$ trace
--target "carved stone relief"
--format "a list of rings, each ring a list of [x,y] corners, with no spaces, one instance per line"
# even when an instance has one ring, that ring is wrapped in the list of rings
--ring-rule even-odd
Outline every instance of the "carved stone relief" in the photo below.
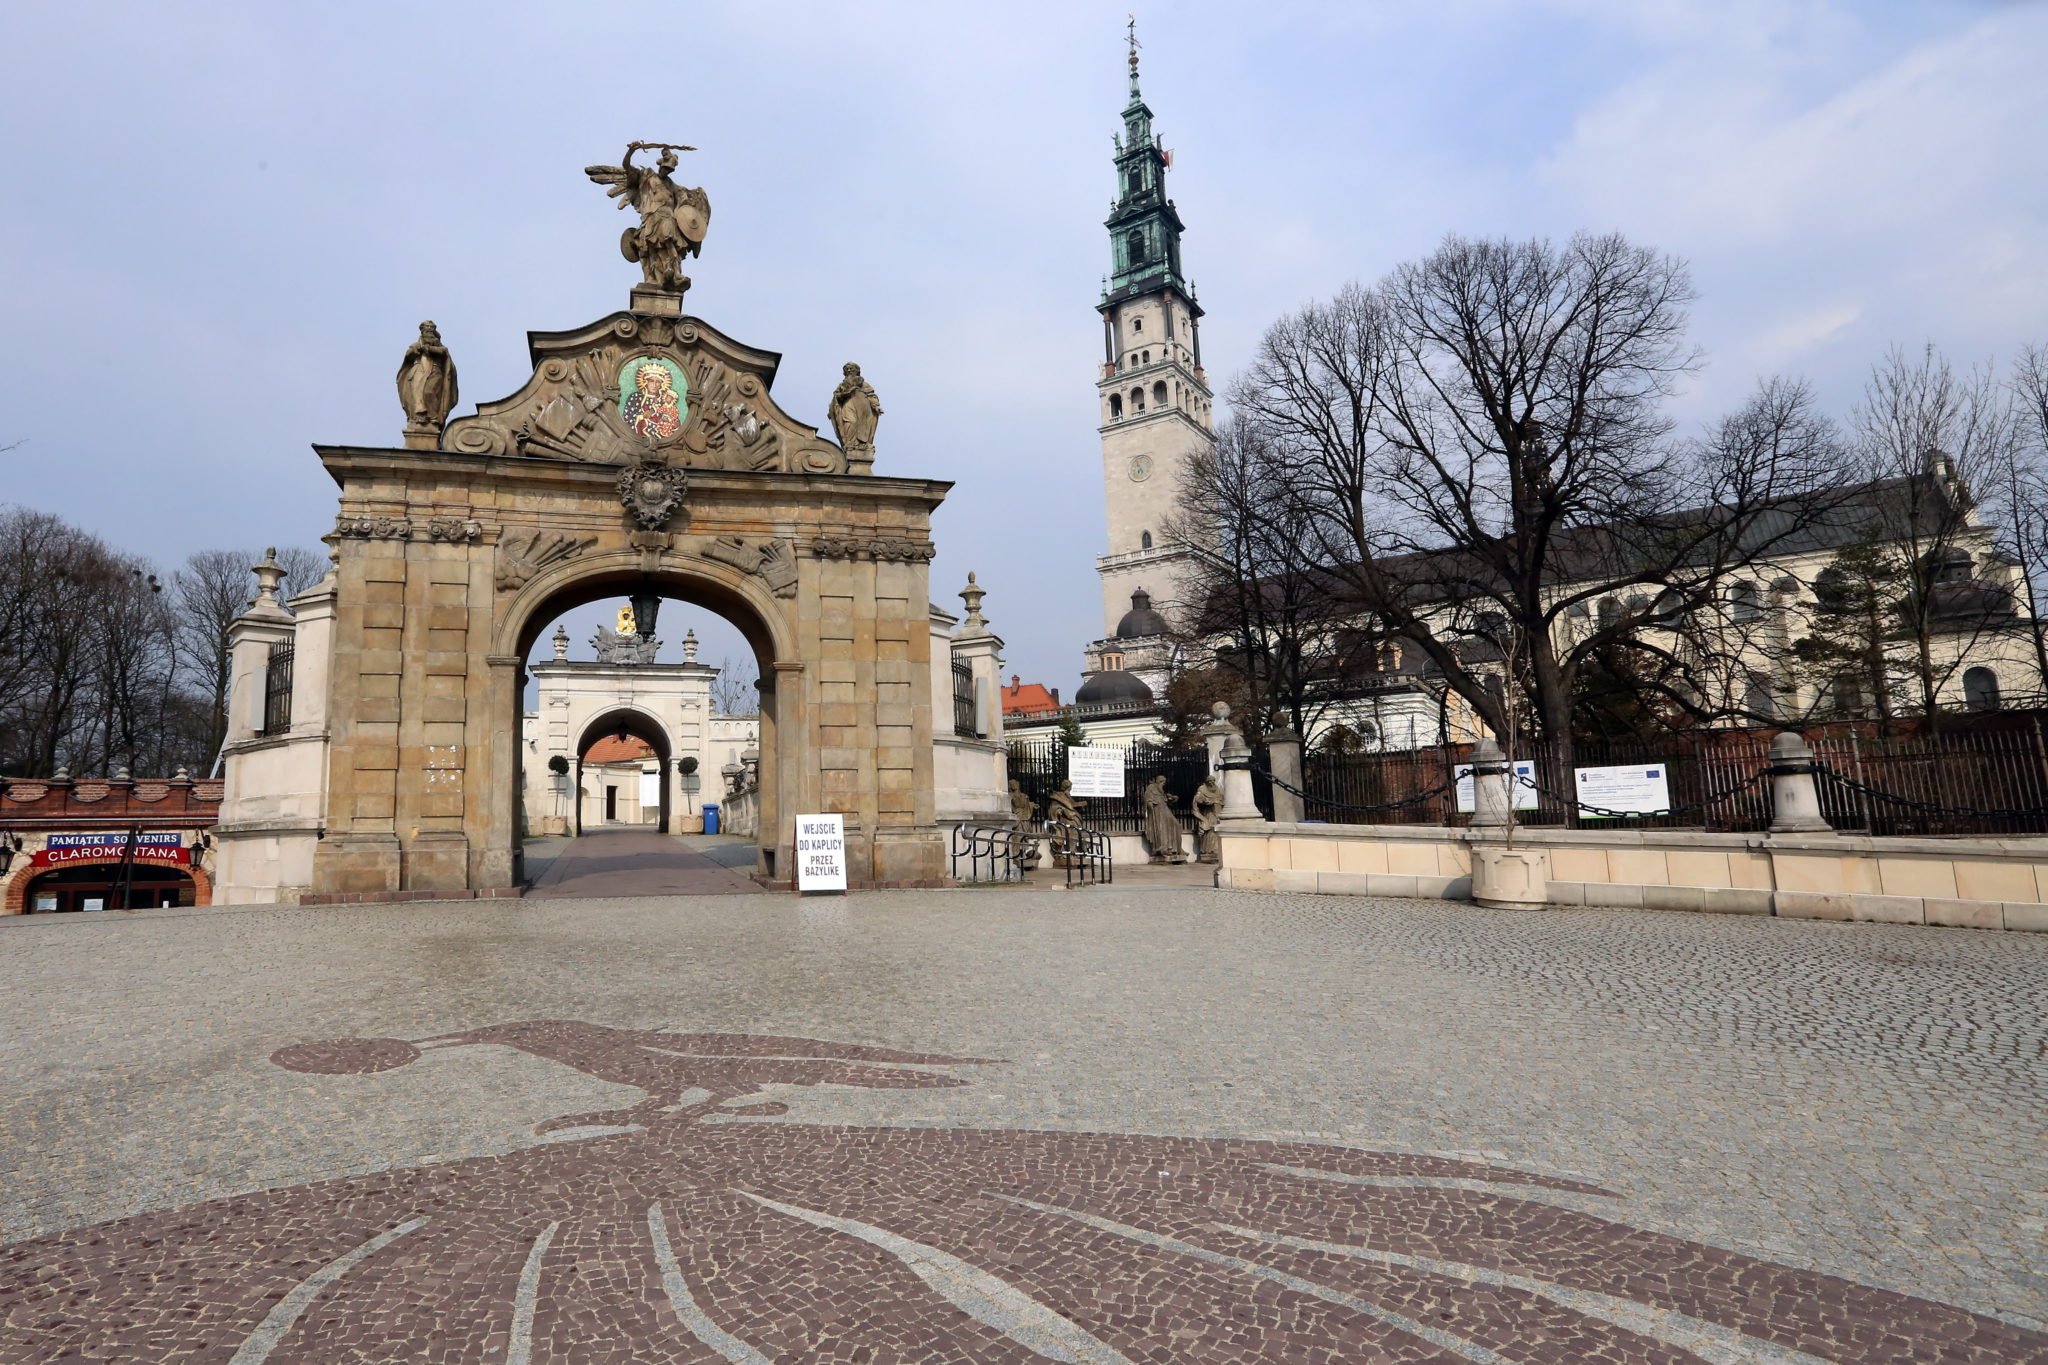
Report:
[[[662,453],[672,463],[689,467],[772,472],[845,473],[848,457],[839,447],[780,411],[767,391],[776,357],[742,347],[691,319],[671,320],[627,313],[617,315],[572,334],[535,339],[536,368],[530,381],[512,398],[481,405],[475,415],[456,420],[446,429],[445,448],[468,453],[631,465]]]
[[[428,521],[428,532],[430,540],[461,543],[473,543],[483,539],[486,528],[481,521],[471,518],[437,517]]]
[[[404,519],[387,516],[371,517],[344,517],[337,519],[336,534],[341,537],[352,539],[410,539],[412,525]]]
[[[871,560],[881,562],[930,562],[937,552],[932,542],[892,536],[860,537],[845,536],[841,537],[816,537],[810,541],[809,548],[814,557],[825,559]]]
[[[617,486],[620,501],[643,530],[656,531],[664,526],[682,501],[688,483],[686,470],[653,461],[633,464],[619,475]]]
[[[495,584],[500,591],[515,591],[537,574],[556,563],[578,556],[596,542],[596,535],[573,537],[554,532],[537,531],[509,537],[499,547]]]
[[[790,598],[796,595],[798,574],[794,550],[789,541],[780,539],[750,541],[734,536],[722,536],[714,539],[703,546],[702,553],[707,558],[728,564],[744,572],[759,575],[777,598]]]

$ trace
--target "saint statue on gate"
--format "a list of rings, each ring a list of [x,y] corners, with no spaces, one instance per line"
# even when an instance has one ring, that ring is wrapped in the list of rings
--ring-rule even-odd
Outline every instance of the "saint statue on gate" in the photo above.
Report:
[[[1153,777],[1143,793],[1143,842],[1153,862],[1179,864],[1186,861],[1179,818],[1173,811],[1165,787],[1166,777],[1162,774]]]

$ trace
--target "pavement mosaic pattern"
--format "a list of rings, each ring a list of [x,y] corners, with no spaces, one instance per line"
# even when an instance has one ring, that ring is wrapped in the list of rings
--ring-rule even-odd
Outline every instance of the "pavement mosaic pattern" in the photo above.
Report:
[[[0,930],[0,1359],[259,1361],[2027,1361],[2048,1359],[2041,1183],[2048,957],[2036,936],[1593,911],[1522,915],[1441,904],[1162,891],[898,893],[822,902],[777,897],[170,913]]]

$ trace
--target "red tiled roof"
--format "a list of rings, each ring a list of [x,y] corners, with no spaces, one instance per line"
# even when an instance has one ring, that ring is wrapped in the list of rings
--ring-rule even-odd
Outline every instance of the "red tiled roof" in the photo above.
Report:
[[[607,735],[592,744],[582,757],[585,764],[608,764],[643,760],[655,756],[650,744],[636,736]]]
[[[1058,709],[1061,704],[1056,690],[1049,690],[1038,683],[1023,683],[1014,673],[1011,682],[1001,688],[1001,708],[1004,715],[1033,713]]]

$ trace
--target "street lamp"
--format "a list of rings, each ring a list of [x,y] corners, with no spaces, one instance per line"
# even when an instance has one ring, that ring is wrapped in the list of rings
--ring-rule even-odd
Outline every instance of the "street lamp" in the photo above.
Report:
[[[15,856],[24,845],[21,836],[14,834],[0,834],[0,875],[5,875]]]
[[[637,636],[644,641],[653,639],[658,609],[661,601],[661,595],[650,584],[644,583],[630,598]]]

